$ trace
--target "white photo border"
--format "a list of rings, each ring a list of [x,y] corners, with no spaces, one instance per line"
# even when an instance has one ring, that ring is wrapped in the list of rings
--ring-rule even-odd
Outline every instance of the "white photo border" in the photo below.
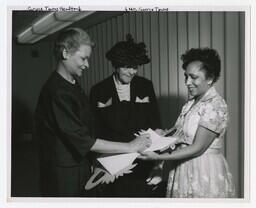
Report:
[[[245,140],[244,193],[244,199],[164,199],[152,198],[140,199],[124,199],[116,198],[112,199],[100,198],[36,198],[11,197],[11,191],[10,187],[11,183],[11,169],[10,165],[11,157],[11,91],[11,38],[12,34],[11,27],[12,23],[11,14],[11,10],[26,10],[28,6],[39,7],[46,5],[52,5],[54,3],[46,2],[37,6],[31,1],[26,3],[26,5],[19,5],[19,3],[8,5],[0,10],[3,17],[1,21],[4,21],[5,34],[1,35],[1,58],[3,73],[0,79],[1,85],[1,97],[5,98],[1,105],[1,115],[4,115],[2,120],[0,129],[2,137],[1,152],[1,162],[3,169],[1,172],[1,203],[6,207],[86,207],[117,207],[121,206],[126,207],[168,207],[172,206],[179,207],[190,206],[194,204],[199,207],[214,207],[218,206],[233,207],[252,207],[255,203],[254,195],[255,193],[255,179],[252,178],[255,172],[253,164],[253,154],[255,154],[252,147],[256,147],[255,143],[252,139],[256,136],[253,127],[253,123],[255,126],[255,111],[252,106],[255,106],[255,97],[252,96],[255,90],[255,82],[253,78],[256,74],[253,70],[255,67],[255,57],[255,31],[252,26],[255,25],[255,4],[248,0],[234,1],[234,2],[222,0],[223,1],[201,1],[179,1],[175,1],[171,3],[167,1],[163,1],[164,3],[149,1],[147,3],[137,0],[121,5],[113,1],[111,5],[104,5],[104,1],[98,4],[88,4],[88,6],[82,6],[88,3],[82,1],[73,3],[73,1],[64,5],[79,5],[84,10],[110,10],[114,11],[125,10],[126,6],[140,7],[142,5],[146,5],[146,7],[155,7],[156,3],[159,7],[168,8],[168,11],[245,11],[245,64],[245,102],[244,106],[245,124],[244,136]],[[63,5],[63,1],[59,1],[55,0],[54,5]],[[205,2],[211,3],[208,6]]]

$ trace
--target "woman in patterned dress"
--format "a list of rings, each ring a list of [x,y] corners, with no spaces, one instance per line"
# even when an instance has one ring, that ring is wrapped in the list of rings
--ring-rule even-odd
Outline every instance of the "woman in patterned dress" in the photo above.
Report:
[[[169,172],[166,197],[179,198],[226,198],[235,197],[235,189],[232,180],[232,176],[229,170],[228,165],[221,151],[223,144],[224,136],[229,118],[227,105],[223,98],[219,95],[215,89],[214,84],[218,79],[220,75],[220,59],[218,54],[215,50],[207,48],[200,48],[196,49],[191,49],[181,56],[183,63],[182,68],[184,69],[185,81],[189,94],[189,101],[183,106],[182,111],[177,120],[175,126],[176,131],[175,136],[179,137],[178,141],[182,144],[171,153],[167,152],[160,154],[153,152],[146,152],[142,154],[141,159],[152,160],[169,160],[177,162],[177,166]],[[148,178],[148,185],[155,185],[156,177]]]

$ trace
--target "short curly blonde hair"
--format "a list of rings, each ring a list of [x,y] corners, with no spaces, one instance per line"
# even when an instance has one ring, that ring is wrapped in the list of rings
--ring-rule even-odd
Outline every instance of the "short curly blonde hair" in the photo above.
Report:
[[[68,28],[61,32],[55,42],[54,49],[54,53],[57,60],[62,60],[63,58],[63,50],[65,49],[70,52],[72,53],[78,50],[81,45],[88,45],[93,47],[95,45],[93,41],[91,39],[87,32],[80,28]]]

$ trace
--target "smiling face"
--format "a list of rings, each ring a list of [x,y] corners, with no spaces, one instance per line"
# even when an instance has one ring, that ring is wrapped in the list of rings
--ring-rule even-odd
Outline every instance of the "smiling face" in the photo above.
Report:
[[[135,75],[136,75],[137,71],[137,69],[133,68],[123,67],[121,67],[116,69],[116,77],[120,83],[125,84],[129,84],[132,80]]]
[[[73,77],[74,76],[82,76],[83,69],[84,70],[89,68],[89,61],[88,63],[89,58],[91,55],[92,50],[91,46],[87,45],[81,45],[76,51],[72,52],[66,52],[66,54],[64,57],[66,56],[65,63],[67,72]]]
[[[185,79],[185,83],[188,89],[189,95],[192,97],[197,98],[195,99],[202,97],[207,91],[211,86],[212,82],[212,79],[206,77],[206,73],[204,69],[202,67],[202,63],[200,61],[196,61],[189,63],[184,73]]]

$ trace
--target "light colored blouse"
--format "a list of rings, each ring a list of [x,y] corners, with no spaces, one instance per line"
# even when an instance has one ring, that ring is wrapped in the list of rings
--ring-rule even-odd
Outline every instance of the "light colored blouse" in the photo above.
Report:
[[[114,81],[118,96],[119,96],[119,100],[122,101],[130,101],[130,83],[128,84],[122,84],[116,80],[116,78],[113,74],[113,77]]]
[[[189,101],[183,106],[182,111],[176,122],[175,126],[178,128],[182,128],[184,135],[183,142],[188,144],[192,144],[195,137],[196,131],[198,126],[202,126],[218,134],[218,135],[210,146],[209,148],[221,148],[223,144],[223,138],[225,133],[229,118],[228,113],[228,109],[226,103],[222,97],[218,94],[214,87],[211,87],[201,99],[194,105],[195,100],[193,99]]]

